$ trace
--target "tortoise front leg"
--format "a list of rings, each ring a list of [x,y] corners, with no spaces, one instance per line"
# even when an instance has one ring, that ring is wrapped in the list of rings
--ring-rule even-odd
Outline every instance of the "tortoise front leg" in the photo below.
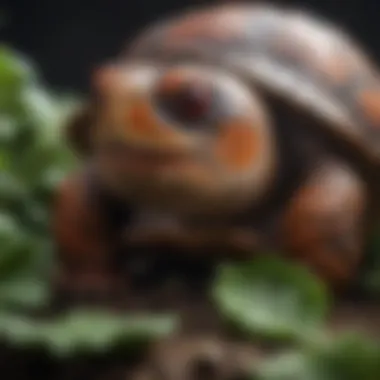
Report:
[[[354,278],[363,255],[367,228],[368,196],[366,186],[359,177],[345,165],[335,162],[325,162],[318,167],[291,200],[280,222],[280,240],[284,248],[292,257],[308,266],[334,288],[340,288],[348,284]]]
[[[110,299],[124,288],[121,276],[116,269],[115,260],[116,250],[115,239],[112,235],[106,220],[96,199],[90,199],[85,178],[82,172],[65,180],[58,189],[53,211],[53,235],[57,252],[57,270],[55,282],[59,294],[71,302],[85,302],[90,300],[97,302],[103,299]]]

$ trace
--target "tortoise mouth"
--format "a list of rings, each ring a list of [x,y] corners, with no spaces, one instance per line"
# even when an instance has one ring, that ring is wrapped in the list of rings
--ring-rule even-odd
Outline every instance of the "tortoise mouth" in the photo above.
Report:
[[[168,149],[164,147],[136,146],[131,144],[124,144],[116,146],[110,146],[102,152],[103,157],[107,160],[112,167],[117,168],[124,173],[145,174],[150,172],[155,173],[171,169],[176,169],[194,163],[194,154],[176,149]]]
[[[173,151],[156,148],[136,147],[126,146],[125,153],[125,158],[143,162],[150,163],[153,165],[159,165],[172,164],[178,162],[189,161],[191,154],[182,152],[171,150]]]
[[[193,162],[193,158],[191,154],[177,151],[167,151],[158,149],[146,148],[128,148],[125,153],[125,159],[135,163],[137,167],[156,169],[171,167],[178,167]]]

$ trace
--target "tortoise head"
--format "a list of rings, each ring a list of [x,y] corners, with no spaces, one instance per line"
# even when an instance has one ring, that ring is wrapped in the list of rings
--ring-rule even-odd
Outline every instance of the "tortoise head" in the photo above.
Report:
[[[235,77],[209,67],[190,65],[181,65],[166,67],[155,67],[141,62],[107,66],[100,69],[94,78],[95,98],[93,125],[90,132],[92,159],[102,180],[126,199],[180,212],[218,212],[229,210],[234,211],[250,202],[258,201],[266,191],[273,176],[275,157],[274,141],[267,113],[255,94]]]

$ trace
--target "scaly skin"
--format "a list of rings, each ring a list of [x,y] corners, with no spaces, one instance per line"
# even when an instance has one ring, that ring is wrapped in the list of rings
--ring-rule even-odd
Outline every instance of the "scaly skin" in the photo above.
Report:
[[[130,255],[132,243],[141,240],[185,248],[192,253],[219,252],[221,241],[232,256],[251,256],[270,246],[305,264],[337,289],[348,285],[354,277],[363,256],[363,246],[374,215],[379,212],[374,195],[380,188],[380,84],[377,71],[362,51],[342,32],[303,14],[269,7],[232,5],[196,12],[160,23],[136,39],[119,61],[100,68],[93,80],[94,93],[88,107],[75,117],[68,129],[69,140],[96,174],[98,182],[84,187],[101,189],[134,216],[145,210],[174,219],[170,228],[152,224],[146,227],[136,226],[133,217],[109,229],[110,222],[97,213],[94,205],[103,203],[100,198],[90,206],[79,185],[62,185],[56,210],[56,238],[63,262],[70,260],[85,274],[87,267],[113,283],[113,274],[107,264],[113,256],[115,236],[127,236],[125,255]],[[77,215],[86,215],[87,222],[99,220],[99,226],[71,231],[66,222]],[[96,288],[98,281],[94,275],[87,285]],[[107,227],[112,236],[103,237]]]

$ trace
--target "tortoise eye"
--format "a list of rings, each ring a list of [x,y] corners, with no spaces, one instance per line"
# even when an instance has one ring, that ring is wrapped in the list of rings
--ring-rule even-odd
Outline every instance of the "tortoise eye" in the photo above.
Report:
[[[213,89],[208,84],[194,81],[194,82],[181,83],[174,87],[168,87],[162,86],[157,89],[156,96],[156,103],[165,116],[175,121],[185,125],[192,125],[192,126],[207,122],[211,113],[213,102]]]

